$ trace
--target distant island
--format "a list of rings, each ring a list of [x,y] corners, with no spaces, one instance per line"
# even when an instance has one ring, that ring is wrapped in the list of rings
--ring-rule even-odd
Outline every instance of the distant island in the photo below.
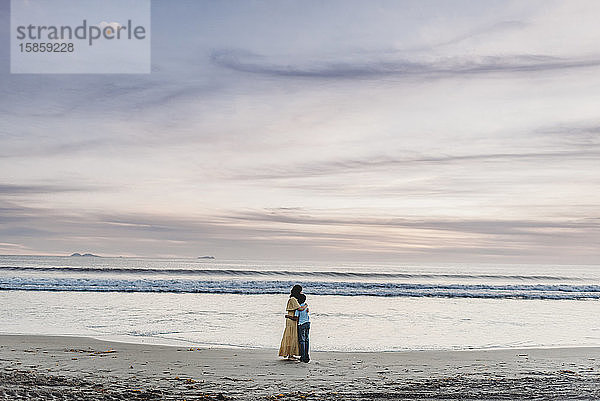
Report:
[[[100,257],[100,256],[93,254],[89,253],[81,254],[76,252],[70,255],[72,257]]]
[[[198,257],[198,259],[215,259],[215,257],[213,256],[200,256],[202,257]]]

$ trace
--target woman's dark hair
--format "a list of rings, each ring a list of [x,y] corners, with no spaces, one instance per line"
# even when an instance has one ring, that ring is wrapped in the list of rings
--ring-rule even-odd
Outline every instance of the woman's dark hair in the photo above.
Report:
[[[302,286],[298,285],[294,285],[292,289],[291,288],[291,293],[290,297],[293,297],[298,298],[298,297],[302,291]]]

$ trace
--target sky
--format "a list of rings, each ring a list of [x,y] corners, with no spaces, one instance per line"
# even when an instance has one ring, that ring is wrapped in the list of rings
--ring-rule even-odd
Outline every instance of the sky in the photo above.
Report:
[[[9,1],[1,0],[0,13],[0,254],[63,255],[81,251],[110,256],[192,257],[212,254],[220,259],[349,260],[409,263],[600,263],[600,45],[600,1],[275,1],[152,1],[152,72],[148,74],[9,74]]]

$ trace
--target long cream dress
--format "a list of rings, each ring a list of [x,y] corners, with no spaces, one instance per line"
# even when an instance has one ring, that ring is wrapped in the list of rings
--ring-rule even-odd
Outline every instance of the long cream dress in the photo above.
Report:
[[[286,324],[279,351],[279,356],[285,356],[300,355],[298,337],[297,321],[285,318]],[[296,309],[300,307],[299,303],[295,297],[290,297],[286,307],[287,314],[293,316]]]

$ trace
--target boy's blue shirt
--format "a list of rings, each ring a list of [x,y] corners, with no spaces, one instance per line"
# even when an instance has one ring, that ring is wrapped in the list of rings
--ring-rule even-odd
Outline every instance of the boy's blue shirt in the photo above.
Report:
[[[296,310],[295,312],[295,316],[297,316],[299,318],[298,323],[300,325],[309,322],[309,314],[307,309],[303,310]],[[307,303],[303,303],[299,305],[301,306],[305,306],[306,304]]]

